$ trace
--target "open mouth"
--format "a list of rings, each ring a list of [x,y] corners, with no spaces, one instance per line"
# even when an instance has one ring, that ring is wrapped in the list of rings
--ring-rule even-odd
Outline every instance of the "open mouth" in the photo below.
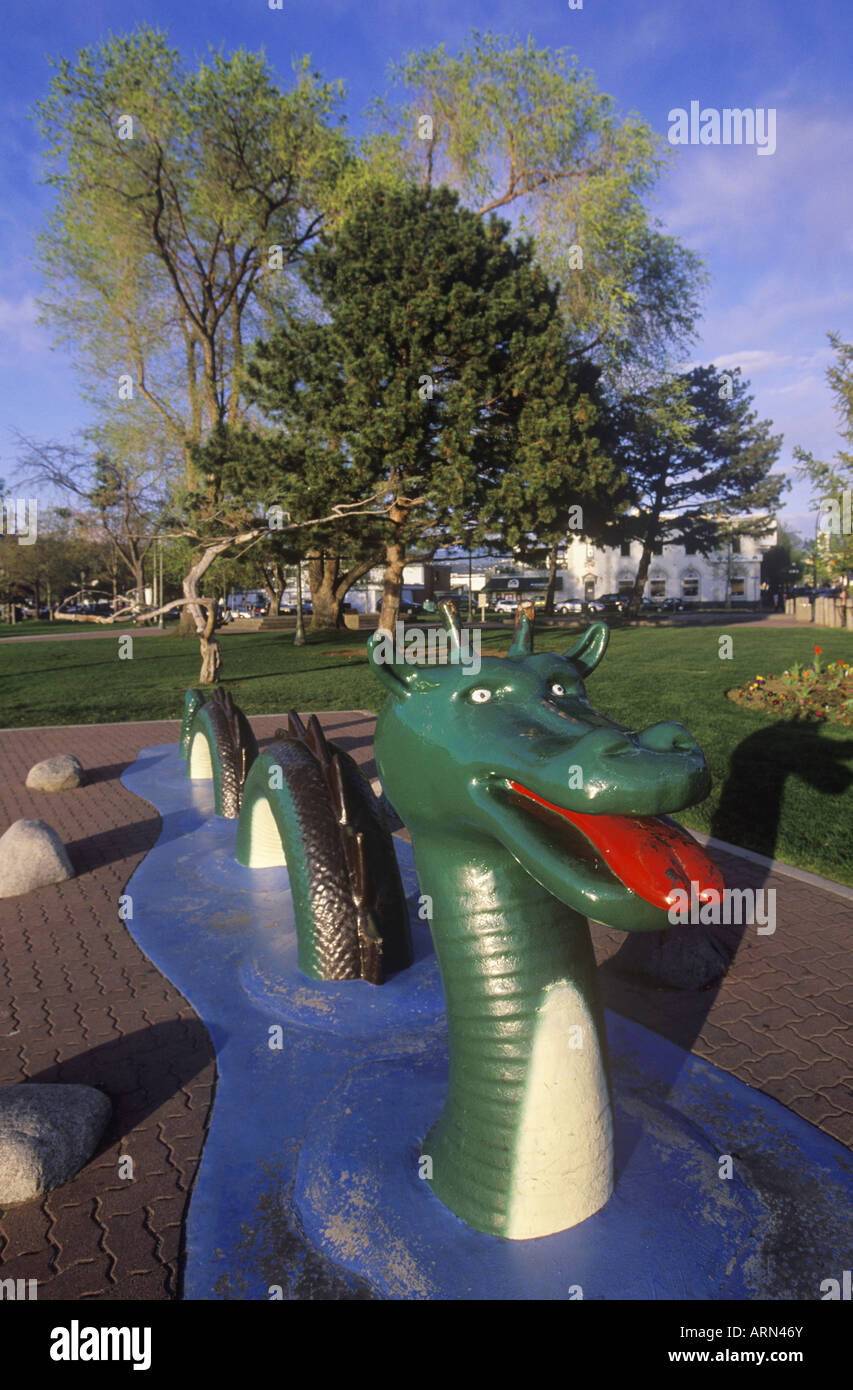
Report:
[[[546,815],[552,825],[567,821],[578,830],[615,877],[638,896],[656,907],[666,910],[675,904],[677,891],[691,892],[691,885],[698,885],[696,892],[700,902],[718,901],[725,887],[720,872],[688,832],[667,816],[645,816],[579,813],[557,806],[515,781],[509,781],[512,791],[531,802],[540,816]]]

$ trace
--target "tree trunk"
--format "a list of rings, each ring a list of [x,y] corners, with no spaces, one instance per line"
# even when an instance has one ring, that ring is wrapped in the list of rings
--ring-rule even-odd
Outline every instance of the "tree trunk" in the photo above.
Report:
[[[312,630],[324,630],[335,629],[342,626],[341,613],[342,598],[338,597],[336,593],[340,569],[340,556],[323,553],[308,556],[308,573],[312,607],[312,613],[310,626]]]
[[[652,543],[648,539],[644,544],[643,550],[635,581],[634,587],[629,600],[626,615],[629,619],[635,619],[638,613],[649,570],[652,553]]]
[[[336,590],[336,596],[341,607],[350,588],[361,578],[380,563],[382,558],[381,552],[353,566],[341,577]]]
[[[270,617],[275,617],[279,615],[280,602],[285,587],[283,566],[277,563],[262,566],[263,582],[263,588],[270,605]]]
[[[343,603],[351,587],[382,559],[381,552],[357,563],[341,575],[341,556],[317,553],[308,555],[308,570],[313,612],[311,623],[312,630],[343,628]]]
[[[216,617],[216,607],[214,603],[209,609],[203,631],[200,635],[200,647],[202,662],[199,682],[202,686],[218,683],[222,664],[221,650],[219,644],[213,636]]]
[[[544,608],[544,614],[550,617],[554,615],[554,600],[556,587],[558,552],[558,543],[555,539],[549,551],[549,575]]]
[[[183,594],[186,599],[197,599],[199,582],[217,556],[237,542],[239,538],[229,539],[207,546],[199,559],[194,563],[182,581]],[[193,603],[183,607],[178,632],[179,636],[203,635],[206,625],[204,612],[200,606]]]
[[[383,592],[383,598],[379,622],[379,628],[394,634],[402,588],[402,577],[405,564],[405,545],[397,539],[387,541],[386,550],[386,563]]]

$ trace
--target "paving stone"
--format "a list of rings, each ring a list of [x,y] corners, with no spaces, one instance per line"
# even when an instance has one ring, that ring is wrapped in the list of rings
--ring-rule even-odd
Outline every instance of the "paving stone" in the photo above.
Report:
[[[833,1107],[842,1112],[853,1109],[853,1083],[848,1079],[821,1085],[820,1092]]]
[[[796,1020],[775,1030],[773,1036],[778,1050],[789,1054],[796,1068],[809,1067],[830,1055],[826,1048],[826,1043],[833,1035],[815,1040],[802,1037],[796,1030]]]
[[[110,1283],[106,1272],[109,1262],[103,1251],[98,1250],[98,1257],[78,1261],[63,1268],[49,1278],[39,1289],[40,1300],[74,1301],[86,1298],[99,1298]]]
[[[849,1059],[830,1056],[810,1065],[808,1069],[809,1084],[816,1089],[826,1094],[833,1088],[846,1086],[849,1092],[853,1095],[853,1070]]]
[[[825,1012],[814,1012],[810,1016],[794,1021],[791,1026],[798,1035],[802,1037],[817,1040],[831,1033],[839,1031],[840,1024],[835,1015]]]
[[[822,1122],[822,1128],[834,1138],[853,1149],[853,1113],[846,1111],[844,1113],[825,1116]]]
[[[772,1094],[772,1082],[786,1082],[794,1075],[800,1078],[803,1068],[798,1065],[792,1065],[793,1060],[789,1054],[776,1051],[762,1058],[757,1058],[743,1065],[743,1074],[750,1082],[765,1093]]]
[[[34,1202],[4,1209],[0,1217],[0,1271],[10,1261],[35,1252],[41,1252],[51,1225],[50,1218],[40,1204]]]

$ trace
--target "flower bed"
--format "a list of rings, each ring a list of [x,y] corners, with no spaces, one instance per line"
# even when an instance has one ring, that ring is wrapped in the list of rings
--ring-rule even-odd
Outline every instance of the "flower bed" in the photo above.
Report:
[[[831,721],[850,725],[853,718],[853,667],[842,659],[824,666],[821,661],[821,647],[815,647],[815,660],[806,667],[797,663],[780,675],[757,676],[745,685],[726,692],[728,698],[741,705],[764,710],[781,717]]]

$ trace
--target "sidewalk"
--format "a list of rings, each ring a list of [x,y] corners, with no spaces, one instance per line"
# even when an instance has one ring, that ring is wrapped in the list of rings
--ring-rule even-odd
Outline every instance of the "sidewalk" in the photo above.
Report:
[[[143,955],[118,917],[118,899],[137,864],[158,838],[159,816],[118,782],[121,772],[143,746],[177,741],[179,721],[1,731],[0,744],[4,777],[0,795],[0,832],[21,816],[41,818],[53,825],[68,846],[78,877],[19,898],[0,899],[0,1085],[23,1080],[82,1082],[103,1086],[113,1099],[114,1117],[99,1153],[72,1182],[35,1204],[0,1212],[0,1278],[38,1278],[40,1299],[168,1299],[177,1297],[185,1213],[204,1143],[216,1077],[214,1047],[194,1011]],[[729,886],[776,888],[777,931],[770,936],[745,928],[732,968],[719,989],[685,993],[650,987],[617,972],[613,961],[625,934],[593,927],[606,1003],[769,1094],[841,1142],[853,1148],[853,902],[830,891],[715,850]],[[26,791],[24,781],[32,763],[61,752],[75,753],[87,770],[87,784],[73,793],[51,794]],[[320,716],[323,727],[373,775],[373,717],[357,711]],[[259,739],[270,740],[285,715],[252,718]],[[133,1181],[119,1179],[119,1157],[133,1159]]]

